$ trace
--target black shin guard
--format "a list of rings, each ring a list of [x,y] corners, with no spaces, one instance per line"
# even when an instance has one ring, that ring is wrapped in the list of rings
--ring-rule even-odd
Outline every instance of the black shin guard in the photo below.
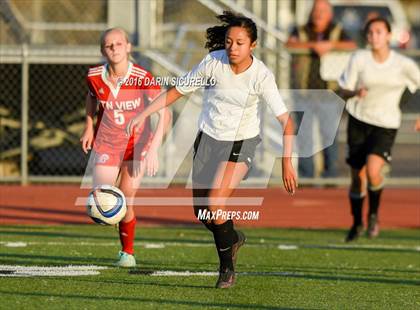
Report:
[[[213,233],[216,246],[220,261],[220,268],[223,269],[228,268],[233,271],[232,252],[232,245],[237,242],[238,238],[237,234],[233,227],[233,220],[229,220],[224,223],[220,225],[213,224]]]
[[[373,189],[369,188],[368,190],[369,202],[369,216],[373,215],[377,215],[379,207],[381,194],[382,192],[382,188],[377,189]]]
[[[362,211],[365,194],[355,193],[350,193],[349,195],[352,213],[354,222],[353,224],[354,226],[358,226],[362,225]]]

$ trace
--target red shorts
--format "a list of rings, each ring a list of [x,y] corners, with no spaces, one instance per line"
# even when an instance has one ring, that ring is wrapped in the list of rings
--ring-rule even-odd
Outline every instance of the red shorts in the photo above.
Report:
[[[118,150],[110,148],[105,146],[101,146],[94,148],[94,161],[95,165],[112,166],[116,166],[120,167],[123,161],[144,160],[145,157],[150,147],[153,137],[151,134],[146,143],[138,143],[135,145],[129,144],[125,150]]]

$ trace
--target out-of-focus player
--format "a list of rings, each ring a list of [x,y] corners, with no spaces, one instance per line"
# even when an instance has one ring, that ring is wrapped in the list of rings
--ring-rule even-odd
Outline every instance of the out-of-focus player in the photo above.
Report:
[[[86,100],[86,122],[84,132],[80,140],[85,154],[93,147],[92,157],[94,155],[93,186],[105,184],[115,185],[119,176],[119,187],[125,195],[127,200],[127,213],[119,225],[119,234],[122,247],[117,265],[121,267],[134,267],[136,264],[133,247],[134,243],[136,218],[133,206],[133,200],[145,172],[150,176],[154,176],[158,169],[158,149],[162,141],[163,135],[171,120],[171,115],[168,109],[159,110],[159,119],[153,134],[149,118],[141,129],[131,136],[126,136],[125,129],[131,118],[143,111],[148,103],[160,93],[160,87],[154,83],[153,76],[146,70],[130,61],[131,45],[126,32],[119,28],[112,28],[105,31],[101,37],[101,52],[106,59],[106,63],[89,69],[87,80],[89,90]],[[94,124],[94,117],[98,107],[98,112],[96,126]]]
[[[365,32],[370,49],[357,51],[352,56],[348,66],[339,81],[342,95],[348,98],[346,108],[349,114],[349,119],[347,133],[348,150],[347,161],[351,168],[352,181],[349,195],[354,222],[347,235],[346,242],[354,241],[363,232],[362,213],[362,208],[367,186],[369,202],[368,231],[368,237],[372,238],[377,236],[379,232],[378,219],[378,212],[382,190],[384,186],[384,179],[382,171],[386,163],[391,161],[391,151],[401,120],[401,114],[399,103],[404,90],[407,86],[413,93],[420,87],[420,71],[414,61],[390,49],[391,28],[389,22],[385,18],[378,17],[369,20],[365,28]],[[420,131],[420,118],[416,123],[415,129]]]

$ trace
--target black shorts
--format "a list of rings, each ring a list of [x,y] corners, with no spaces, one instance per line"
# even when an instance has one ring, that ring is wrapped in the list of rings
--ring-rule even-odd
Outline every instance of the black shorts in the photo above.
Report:
[[[238,162],[245,162],[248,167],[248,171],[244,179],[247,178],[251,170],[257,145],[259,144],[261,140],[259,136],[249,139],[234,141],[219,141],[200,131],[198,134],[194,143],[194,150],[192,180],[201,185],[211,186],[217,170],[220,163],[225,161]]]
[[[380,156],[386,161],[390,163],[392,159],[391,154],[391,150],[394,143],[397,132],[397,129],[389,129],[368,124],[358,120],[350,115],[349,116],[347,131],[347,137],[348,151],[346,161],[353,169],[361,169],[366,163],[368,155],[373,154]]]

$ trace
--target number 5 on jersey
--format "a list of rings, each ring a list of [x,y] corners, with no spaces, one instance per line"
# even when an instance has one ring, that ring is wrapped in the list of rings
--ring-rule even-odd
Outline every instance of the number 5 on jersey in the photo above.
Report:
[[[121,110],[114,110],[114,119],[116,124],[119,125],[123,125],[125,123],[125,119],[123,113],[123,111]]]

